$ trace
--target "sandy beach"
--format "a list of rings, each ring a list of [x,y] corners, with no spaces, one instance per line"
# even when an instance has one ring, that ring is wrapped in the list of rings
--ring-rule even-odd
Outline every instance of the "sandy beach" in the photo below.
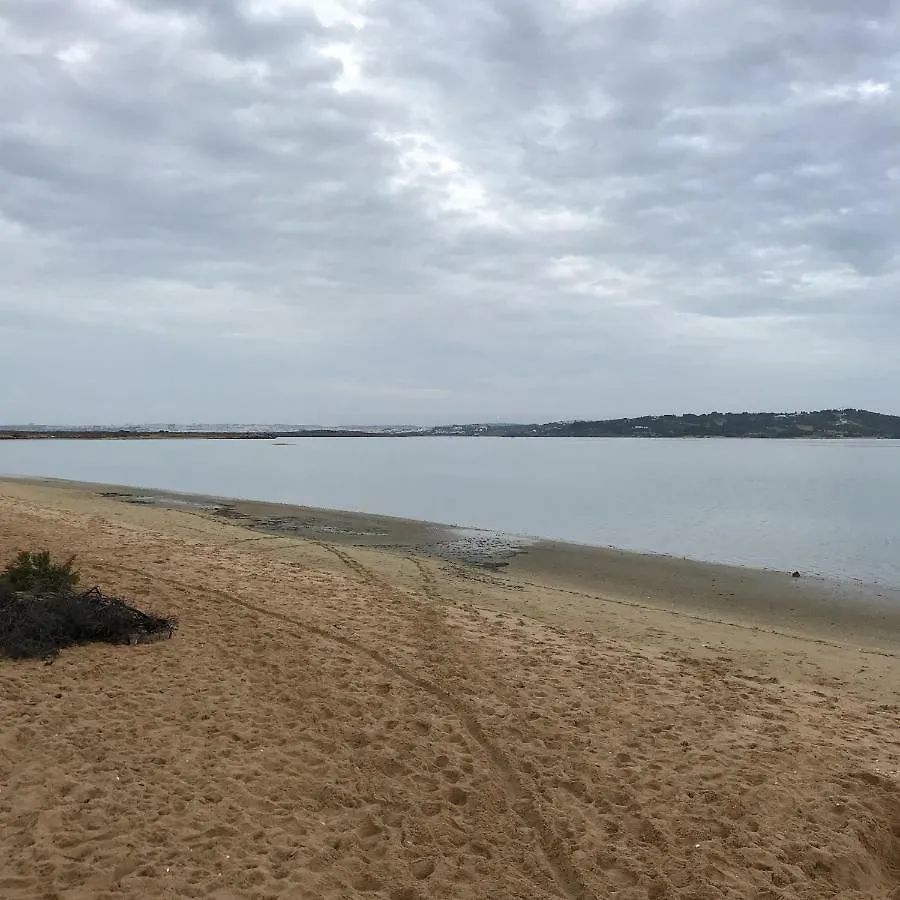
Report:
[[[397,519],[94,485],[0,480],[0,561],[33,547],[77,556],[84,579],[152,611],[180,617],[173,640],[133,647],[88,646],[65,650],[54,664],[0,661],[0,898],[356,898],[621,898],[625,900],[900,898],[900,593],[888,589],[481,533]]]

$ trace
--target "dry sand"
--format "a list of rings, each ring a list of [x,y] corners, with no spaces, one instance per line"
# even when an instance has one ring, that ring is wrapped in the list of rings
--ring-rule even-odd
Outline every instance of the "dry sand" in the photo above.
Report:
[[[765,573],[544,543],[477,568],[443,551],[452,535],[436,526],[257,505],[165,507],[100,496],[96,487],[2,481],[0,488],[0,561],[27,547],[77,553],[86,578],[147,608],[181,617],[174,640],[137,647],[91,646],[66,650],[55,664],[0,662],[0,898],[479,898],[756,898],[900,898],[900,631],[894,595]]]

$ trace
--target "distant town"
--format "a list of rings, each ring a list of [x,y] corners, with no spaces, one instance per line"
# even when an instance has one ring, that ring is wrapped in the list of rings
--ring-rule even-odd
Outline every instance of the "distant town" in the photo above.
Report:
[[[0,440],[27,439],[263,439],[331,437],[607,437],[652,438],[761,438],[784,439],[808,438],[831,439],[860,438],[900,439],[900,417],[857,409],[833,409],[816,411],[783,412],[679,414],[598,420],[575,420],[536,424],[514,423],[475,423],[421,427],[407,426],[313,427],[268,424],[160,425],[141,424],[121,426],[65,426],[13,425],[0,427]]]

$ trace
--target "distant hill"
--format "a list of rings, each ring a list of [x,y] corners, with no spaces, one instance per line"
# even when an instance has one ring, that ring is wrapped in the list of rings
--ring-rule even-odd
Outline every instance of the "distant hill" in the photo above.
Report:
[[[647,437],[666,438],[689,437],[774,438],[885,438],[900,439],[900,417],[855,409],[772,413],[719,413],[649,416],[603,420],[584,420],[542,424],[480,425],[446,426],[426,430],[429,435],[463,435],[518,436]]]
[[[178,438],[267,439],[282,437],[416,437],[420,436],[595,437],[693,438],[702,437],[751,438],[818,438],[822,439],[861,438],[900,439],[900,417],[856,409],[771,413],[719,413],[649,416],[603,420],[582,420],[536,424],[471,424],[430,427],[310,428],[295,429],[277,426],[226,426],[227,430],[203,430],[198,426],[183,426],[104,428],[53,428],[34,426],[0,428],[0,439],[132,439],[139,438],[172,439]]]

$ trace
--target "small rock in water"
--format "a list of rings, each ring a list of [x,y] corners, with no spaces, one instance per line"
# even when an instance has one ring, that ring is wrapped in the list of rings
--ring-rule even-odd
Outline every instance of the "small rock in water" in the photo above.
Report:
[[[799,571],[795,571],[793,572],[792,573],[792,578],[800,578],[801,576],[800,572]]]

